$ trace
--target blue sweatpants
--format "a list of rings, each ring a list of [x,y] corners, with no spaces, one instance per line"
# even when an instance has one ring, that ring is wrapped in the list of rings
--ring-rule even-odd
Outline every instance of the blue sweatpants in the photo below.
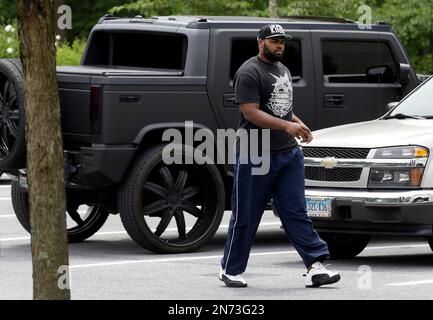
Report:
[[[275,204],[285,231],[289,239],[301,257],[306,267],[317,261],[322,261],[330,257],[327,245],[313,228],[312,222],[307,215],[305,197],[304,163],[303,154],[299,147],[295,147],[281,154],[270,155],[270,169],[267,175],[251,175],[254,165],[249,160],[247,165],[240,163],[239,154],[237,154],[234,169],[234,179],[232,197],[232,214],[229,226],[227,239],[221,264],[226,273],[230,275],[237,275],[243,273],[246,268],[251,248],[263,213],[268,202],[272,198]]]

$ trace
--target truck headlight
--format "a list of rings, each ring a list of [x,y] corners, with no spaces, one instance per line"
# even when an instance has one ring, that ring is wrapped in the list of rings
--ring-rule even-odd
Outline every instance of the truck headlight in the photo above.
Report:
[[[424,172],[424,168],[373,168],[370,170],[370,174],[368,186],[370,188],[419,188],[421,184],[422,178]]]
[[[429,154],[428,149],[423,147],[415,146],[405,146],[403,147],[397,147],[385,148],[377,149],[374,155],[374,159],[406,159],[427,158]]]
[[[424,172],[424,166],[416,166],[412,167],[371,168],[368,185],[369,188],[420,188],[421,183]],[[407,146],[403,147],[395,147],[378,149],[373,157],[376,159],[412,159],[416,160],[422,158],[428,158],[429,152],[427,148],[416,146]]]

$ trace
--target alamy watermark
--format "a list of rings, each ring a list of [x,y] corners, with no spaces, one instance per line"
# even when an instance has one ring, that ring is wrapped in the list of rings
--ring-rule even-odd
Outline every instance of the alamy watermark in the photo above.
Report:
[[[358,27],[362,30],[372,29],[372,8],[368,5],[364,4],[360,5],[348,2],[343,3],[338,5],[341,13],[352,16],[354,10],[356,10],[358,19]],[[291,15],[311,15],[311,12],[319,12],[323,11],[323,5],[324,5],[322,0],[318,1],[295,1],[295,3],[290,5],[288,8],[291,12]],[[324,13],[325,17],[331,13]]]
[[[67,29],[70,30],[72,29],[72,9],[70,6],[66,5],[62,5],[58,7],[57,13],[60,15],[57,21],[57,25],[58,29],[63,30]]]
[[[183,131],[174,128],[168,129],[163,132],[162,141],[170,143],[163,149],[162,158],[164,163],[168,165],[175,164],[236,164],[236,157],[239,164],[252,164],[251,175],[265,175],[269,173],[270,165],[270,129],[239,129],[236,131],[232,129],[217,129],[216,137],[210,129],[200,128],[194,128],[194,123],[191,121],[186,121]]]
[[[373,279],[372,274],[373,276],[372,268],[367,265],[363,265],[358,268],[358,269],[357,273],[362,275],[358,278],[357,286],[358,284],[358,289],[363,290],[371,290],[373,285]]]
[[[65,265],[62,265],[58,268],[57,273],[59,276],[57,283],[58,288],[61,290],[70,290],[71,286],[71,283],[69,266]]]
[[[372,29],[372,9],[370,6],[366,5],[362,5],[358,7],[358,14],[362,14],[361,15],[358,20],[358,27],[362,30]]]

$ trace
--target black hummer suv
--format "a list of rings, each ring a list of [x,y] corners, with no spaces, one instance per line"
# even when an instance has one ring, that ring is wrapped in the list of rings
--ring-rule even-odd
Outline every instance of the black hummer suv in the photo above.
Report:
[[[284,62],[292,72],[296,113],[313,129],[375,118],[385,113],[387,103],[399,100],[418,85],[419,81],[399,40],[389,25],[379,23],[366,30],[349,20],[294,17],[274,20],[250,17],[183,17],[123,18],[104,16],[92,30],[80,66],[57,67],[60,98],[67,187],[67,210],[69,218],[75,224],[68,229],[69,241],[83,241],[101,228],[109,214],[119,213],[123,224],[131,238],[143,247],[156,252],[177,253],[195,250],[204,245],[216,232],[225,210],[229,209],[233,174],[231,165],[166,165],[161,158],[163,148],[162,133],[169,128],[185,129],[185,120],[194,122],[191,130],[206,128],[213,132],[220,128],[237,128],[239,110],[234,101],[233,77],[240,64],[258,52],[256,38],[259,27],[276,21],[295,37],[287,44]],[[12,202],[18,219],[26,230],[30,231],[25,173],[25,148],[24,83],[21,61],[14,59],[1,59],[0,64],[0,169],[16,177],[12,183]],[[88,205],[84,213],[81,205]]]

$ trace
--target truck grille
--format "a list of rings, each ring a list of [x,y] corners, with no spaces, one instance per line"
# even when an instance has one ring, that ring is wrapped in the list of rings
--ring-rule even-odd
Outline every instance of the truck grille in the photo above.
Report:
[[[371,149],[355,148],[337,148],[315,147],[303,147],[302,149],[305,157],[316,158],[320,158],[333,157],[337,158],[356,159],[366,159],[370,150]]]
[[[362,168],[340,168],[328,169],[320,167],[305,167],[305,179],[317,181],[329,181],[342,182],[357,181],[361,178]]]

